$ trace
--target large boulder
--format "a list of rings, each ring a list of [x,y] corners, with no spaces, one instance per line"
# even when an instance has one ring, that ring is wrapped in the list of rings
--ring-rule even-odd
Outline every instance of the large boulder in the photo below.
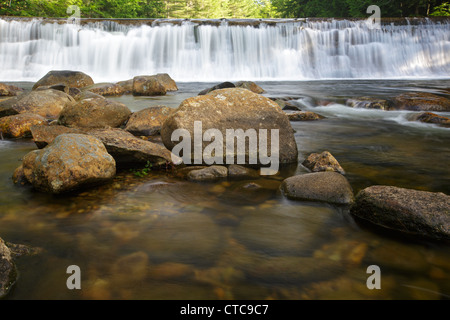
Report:
[[[161,129],[162,124],[166,119],[174,110],[174,109],[164,106],[154,106],[139,111],[132,114],[127,123],[125,129],[135,135],[142,136],[149,136],[159,134]]]
[[[223,153],[216,149],[215,158],[222,158],[226,164],[231,164],[226,158],[233,158],[236,164],[249,164],[249,157],[256,158],[254,165],[259,166],[266,164],[261,162],[261,150],[267,145],[267,153],[274,155],[276,151],[280,152],[276,160],[281,164],[296,163],[298,158],[297,146],[291,125],[286,115],[276,103],[265,97],[245,89],[234,88],[215,90],[206,95],[197,96],[184,100],[176,111],[170,115],[163,124],[161,131],[162,142],[171,151],[178,143],[172,140],[172,133],[178,129],[184,129],[184,132],[188,132],[191,138],[191,159],[196,158],[194,143],[194,131],[199,132],[198,124],[201,123],[201,133],[204,134],[206,130],[211,129],[219,130],[223,138]],[[276,134],[278,129],[279,140],[278,149],[271,150],[271,136]],[[255,149],[250,150],[249,139],[244,138],[246,134],[256,137],[259,146],[252,145]],[[234,141],[238,140],[233,149],[227,147],[227,131],[234,134],[229,135]],[[202,151],[212,142],[203,140]],[[238,150],[237,146],[241,143],[245,146],[244,150]],[[260,133],[266,132],[266,139]],[[184,160],[190,155],[183,155]],[[197,128],[193,122],[197,122]]]
[[[48,119],[57,119],[64,108],[73,104],[75,100],[67,94],[61,91],[52,89],[35,91],[34,91],[0,102],[0,116],[10,115],[20,113],[30,113],[37,114]]]
[[[283,192],[288,198],[296,200],[303,200],[322,201],[337,204],[351,204],[354,200],[353,190],[345,177],[337,172],[316,172],[318,173],[313,173],[298,175],[285,179],[282,183],[280,187]]]
[[[165,95],[167,91],[166,87],[160,81],[156,76],[137,76],[133,78],[133,88],[132,93],[136,96],[156,96]]]
[[[116,172],[116,166],[113,157],[107,153],[106,148],[100,140],[94,137],[80,134],[64,134],[58,136],[53,142],[44,149],[32,151],[25,156],[23,160],[23,171],[26,178],[37,190],[57,194],[74,190],[86,185],[96,184],[105,182],[113,178]]]
[[[419,92],[411,92],[402,94],[394,98],[395,106],[397,110],[428,111],[450,111],[450,99],[444,97],[429,93]]]
[[[356,198],[355,204],[351,207],[351,213],[356,216],[379,226],[409,234],[422,236],[437,239],[450,239],[450,196],[442,193],[436,193],[402,188],[390,186],[371,186],[359,192]]]
[[[9,291],[14,284],[16,280],[17,276],[17,272],[16,267],[13,261],[12,254],[10,250],[6,245],[4,241],[0,237],[0,299],[4,297]]]
[[[17,138],[32,134],[31,133],[30,128],[34,125],[40,126],[43,125],[47,125],[47,120],[39,115],[35,114],[27,113],[15,115],[0,118],[0,132],[6,137]]]
[[[125,165],[129,165],[138,163],[145,164],[149,162],[153,165],[159,166],[169,163],[174,165],[178,165],[182,163],[182,159],[174,155],[164,147],[155,143],[138,138],[124,130],[118,129],[98,129],[94,130],[89,130],[87,134],[91,135],[102,141],[108,151],[114,158],[118,164]]]
[[[116,83],[117,85],[121,86],[123,91],[124,91],[124,94],[131,94],[133,90],[133,79],[129,79],[129,80],[120,81]]]
[[[0,83],[0,96],[15,96],[21,93],[22,93],[23,89],[20,88],[12,85],[8,85],[3,83]]]
[[[55,70],[49,72],[42,78],[37,82],[34,85],[32,89],[34,90],[41,86],[49,86],[57,84],[64,84],[68,86],[68,87],[81,88],[95,84],[90,76],[84,73],[79,71],[59,70]]]
[[[127,120],[131,114],[131,111],[124,104],[106,99],[102,97],[94,97],[81,100],[76,103],[66,106],[63,111],[62,111],[58,120],[59,124],[72,127],[102,128],[103,127],[119,127]]]

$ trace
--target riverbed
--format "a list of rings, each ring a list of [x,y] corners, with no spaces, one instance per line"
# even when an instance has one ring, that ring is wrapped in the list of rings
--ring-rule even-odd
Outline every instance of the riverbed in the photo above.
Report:
[[[19,278],[6,299],[320,299],[448,299],[450,295],[450,256],[447,244],[402,237],[357,221],[349,213],[348,208],[317,202],[290,201],[281,194],[279,187],[284,178],[308,171],[300,163],[312,152],[330,151],[344,168],[355,193],[368,186],[382,184],[450,194],[450,129],[408,121],[409,112],[354,109],[343,104],[346,98],[362,96],[389,97],[408,91],[421,91],[442,94],[450,87],[450,80],[331,80],[294,82],[257,82],[266,92],[267,97],[289,98],[306,110],[310,110],[325,116],[323,120],[307,122],[292,122],[299,151],[299,165],[282,168],[278,175],[238,181],[227,180],[210,183],[187,182],[171,170],[151,171],[147,176],[139,177],[129,170],[120,171],[112,183],[67,195],[51,196],[12,183],[11,176],[23,156],[36,147],[30,139],[0,140],[0,236],[7,241],[41,249],[39,253],[17,259]],[[216,83],[179,82],[179,91],[159,97],[140,97],[126,96],[110,98],[125,103],[133,112],[156,104],[177,108],[179,102]],[[68,290],[66,268],[75,264],[81,268],[81,290]],[[369,265],[378,265],[381,270],[381,290],[369,290],[366,285]],[[32,82],[14,83],[29,90]],[[450,113],[438,113],[448,117]]]

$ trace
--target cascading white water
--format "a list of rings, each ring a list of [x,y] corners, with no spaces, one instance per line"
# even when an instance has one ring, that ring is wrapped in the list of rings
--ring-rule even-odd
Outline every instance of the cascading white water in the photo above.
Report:
[[[252,25],[229,25],[225,22],[220,25],[197,24],[187,21],[181,24],[162,24],[151,27],[146,25],[128,26],[112,22],[81,25],[50,23],[41,20],[21,21],[0,19],[0,81],[17,81],[22,80],[35,81],[51,70],[81,70],[92,76],[96,82],[122,80],[145,74],[168,73],[177,81],[290,80],[348,78],[450,78],[450,23],[425,21],[417,25],[383,25],[381,29],[371,29],[365,21],[281,21],[275,25],[260,24],[256,27]]]

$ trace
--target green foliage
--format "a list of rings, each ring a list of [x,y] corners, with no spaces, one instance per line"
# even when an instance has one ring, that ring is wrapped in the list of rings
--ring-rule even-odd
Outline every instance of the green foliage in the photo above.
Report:
[[[380,7],[382,17],[434,16],[450,16],[450,2],[442,0],[316,0],[0,0],[0,15],[23,16],[59,17],[66,18],[70,16],[66,11],[69,5],[79,5],[82,18],[206,18],[210,19],[227,18],[267,18],[332,17],[358,17],[362,18],[370,16],[366,12],[368,6],[375,5]]]
[[[139,169],[130,169],[131,172],[136,176],[141,178],[147,176],[152,169],[153,166],[151,162],[150,164],[150,161],[147,161],[146,166],[145,164],[144,168],[137,170]]]
[[[429,15],[434,16],[450,16],[450,4],[449,2],[445,2],[440,5],[435,7],[434,6],[433,12]]]

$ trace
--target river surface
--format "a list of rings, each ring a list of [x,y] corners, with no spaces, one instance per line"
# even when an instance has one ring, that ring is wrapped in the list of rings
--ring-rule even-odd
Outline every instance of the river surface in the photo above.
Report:
[[[17,262],[20,277],[6,299],[321,299],[450,299],[450,253],[446,244],[401,237],[356,221],[349,213],[348,208],[321,203],[288,200],[279,191],[280,182],[286,177],[307,172],[301,165],[283,168],[278,175],[251,180],[196,183],[183,180],[170,171],[153,171],[141,178],[128,171],[121,171],[111,184],[63,196],[52,196],[14,185],[10,177],[23,156],[36,147],[30,139],[0,140],[0,235],[4,240],[42,249],[39,254],[20,257]],[[327,119],[311,122],[292,122],[299,151],[299,164],[312,152],[330,151],[342,165],[355,193],[368,186],[382,184],[450,194],[450,129],[408,121],[409,112],[392,112],[348,108],[343,103],[346,98],[362,96],[391,97],[406,91],[423,91],[442,94],[450,87],[450,80],[333,80],[294,82],[258,82],[268,97],[290,98],[306,109],[323,115]],[[112,99],[125,103],[133,112],[154,105],[178,106],[179,102],[216,83],[179,82],[179,91],[160,97],[142,97],[124,96]],[[77,264],[81,270],[81,290],[68,290],[66,268]],[[369,290],[366,285],[369,265],[378,265],[381,270],[381,290]],[[32,82],[13,83],[30,90]],[[450,113],[438,113],[448,117]]]

